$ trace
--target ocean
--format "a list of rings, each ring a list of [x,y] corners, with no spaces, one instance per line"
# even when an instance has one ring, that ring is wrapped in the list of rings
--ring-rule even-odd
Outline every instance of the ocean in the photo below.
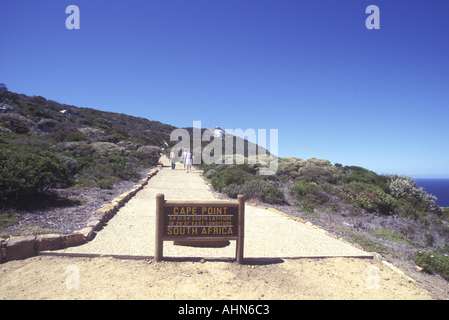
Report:
[[[449,179],[422,179],[420,178],[415,180],[418,187],[422,187],[428,194],[432,194],[438,198],[436,204],[441,207],[449,207]]]

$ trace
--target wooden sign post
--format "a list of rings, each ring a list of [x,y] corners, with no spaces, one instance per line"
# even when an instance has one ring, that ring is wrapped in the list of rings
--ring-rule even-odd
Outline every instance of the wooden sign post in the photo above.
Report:
[[[209,202],[205,201],[166,201],[163,194],[157,194],[156,199],[156,224],[155,261],[161,261],[163,258],[163,241],[204,241],[227,240],[236,240],[236,260],[238,264],[243,264],[244,238],[244,230],[245,198],[242,194],[238,196],[238,201],[213,201]]]

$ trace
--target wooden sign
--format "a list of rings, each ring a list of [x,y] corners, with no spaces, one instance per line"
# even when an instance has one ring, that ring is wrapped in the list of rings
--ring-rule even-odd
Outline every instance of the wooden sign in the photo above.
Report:
[[[236,259],[238,263],[243,263],[244,221],[244,212],[245,200],[244,196],[238,196],[238,201],[214,201],[210,202],[202,201],[166,201],[163,194],[158,194],[156,198],[156,242],[155,261],[161,261],[163,256],[163,241],[203,241],[226,240],[237,240],[236,253]]]

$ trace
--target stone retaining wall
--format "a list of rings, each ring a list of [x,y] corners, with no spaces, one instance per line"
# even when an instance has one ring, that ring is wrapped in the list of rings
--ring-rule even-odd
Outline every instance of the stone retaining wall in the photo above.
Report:
[[[17,237],[3,240],[0,240],[1,245],[0,252],[0,263],[21,259],[37,255],[39,251],[44,251],[64,249],[68,247],[80,245],[92,239],[95,231],[99,230],[102,226],[106,222],[115,215],[119,208],[129,201],[132,197],[146,185],[150,179],[163,168],[160,164],[157,169],[153,169],[130,190],[113,199],[110,204],[105,204],[99,209],[88,220],[85,228],[76,231],[70,234],[66,234],[62,235],[54,234],[37,235]]]

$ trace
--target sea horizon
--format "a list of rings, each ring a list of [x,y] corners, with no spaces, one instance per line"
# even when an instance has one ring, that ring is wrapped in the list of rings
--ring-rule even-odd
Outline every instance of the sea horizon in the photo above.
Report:
[[[436,204],[441,207],[449,207],[449,178],[412,178],[415,180],[418,187],[422,187],[428,194],[431,194],[437,197]]]

